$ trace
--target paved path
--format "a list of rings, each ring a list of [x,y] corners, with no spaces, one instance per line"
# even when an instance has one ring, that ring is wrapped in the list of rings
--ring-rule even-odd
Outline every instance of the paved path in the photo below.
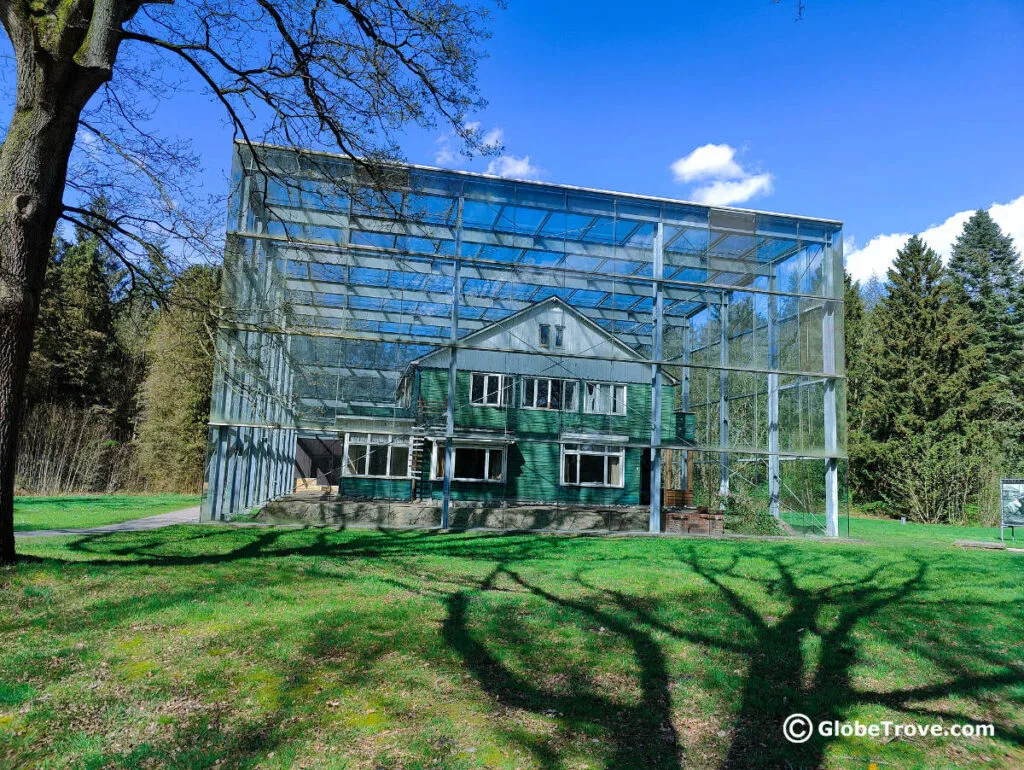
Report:
[[[57,529],[15,532],[16,538],[67,535],[82,535],[149,530],[179,524],[199,523],[200,508],[196,506],[189,508],[104,526],[76,529]]]

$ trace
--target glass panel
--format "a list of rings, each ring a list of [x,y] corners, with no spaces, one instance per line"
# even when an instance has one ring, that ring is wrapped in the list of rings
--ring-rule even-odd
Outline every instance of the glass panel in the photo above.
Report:
[[[471,378],[471,402],[475,404],[479,404],[483,403],[484,393],[484,381],[485,379],[483,375],[473,374]]]
[[[488,479],[493,480],[500,480],[502,477],[502,471],[503,461],[502,463],[503,450],[494,449],[488,451]]]
[[[612,411],[617,414],[624,414],[626,410],[626,386],[613,386],[613,398]]]
[[[621,463],[621,459],[618,455],[608,457],[608,484],[612,486],[622,486]]]
[[[524,378],[523,383],[522,403],[524,407],[535,407],[535,380],[530,378]]]
[[[547,408],[549,405],[549,397],[550,380],[539,380],[537,384],[537,401],[536,406],[540,408]]]
[[[370,452],[369,456],[368,475],[375,476],[384,476],[388,475],[388,467],[387,463],[388,453],[388,448],[386,445],[374,444],[369,447]]]
[[[443,443],[435,442],[435,459],[433,477],[436,478],[443,478],[445,471],[445,447]]]
[[[485,459],[487,450],[468,447],[455,448],[455,466],[454,477],[461,479],[485,479]]]
[[[568,411],[577,411],[576,396],[578,382],[573,381],[567,381],[564,383],[565,391],[564,404],[563,408]]]
[[[496,405],[500,403],[500,388],[501,380],[500,376],[491,375],[486,378],[486,396],[485,403],[492,405]]]
[[[350,443],[348,453],[348,462],[347,473],[354,475],[361,475],[365,474],[365,462],[367,451],[367,446],[360,444],[354,444]]]
[[[551,409],[558,410],[562,408],[563,381],[559,380],[550,380],[550,401],[549,405]]]
[[[408,470],[409,450],[408,445],[392,445],[390,475],[404,477],[408,475]]]
[[[578,455],[566,452],[564,456],[563,467],[563,479],[565,484],[574,484],[578,483]]]
[[[580,455],[580,484],[605,484],[605,457],[598,455]]]

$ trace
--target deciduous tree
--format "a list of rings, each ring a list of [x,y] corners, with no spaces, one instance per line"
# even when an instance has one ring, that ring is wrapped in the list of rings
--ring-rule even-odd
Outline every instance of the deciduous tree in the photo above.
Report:
[[[472,147],[481,145],[466,123],[466,113],[481,103],[473,85],[487,10],[474,0],[257,0],[235,3],[189,0],[0,0],[0,16],[11,45],[16,71],[11,99],[13,113],[0,147],[0,563],[14,561],[13,492],[17,439],[27,367],[51,243],[60,218],[91,231],[123,262],[131,281],[145,283],[154,243],[170,242],[181,261],[210,258],[221,250],[222,207],[210,205],[193,183],[198,164],[186,138],[164,136],[151,120],[154,107],[169,89],[202,88],[220,104],[238,139],[333,149],[352,157],[370,180],[380,178],[380,162],[398,156],[396,133],[408,124],[447,123]],[[80,202],[102,189],[110,205],[98,228]]]

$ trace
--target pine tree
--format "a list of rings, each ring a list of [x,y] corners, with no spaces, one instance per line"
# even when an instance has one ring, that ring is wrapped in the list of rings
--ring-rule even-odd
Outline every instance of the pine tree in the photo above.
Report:
[[[862,470],[866,477],[897,510],[919,520],[962,520],[965,505],[978,491],[978,468],[992,450],[989,423],[993,393],[984,380],[985,352],[968,308],[955,300],[955,290],[946,276],[939,257],[916,235],[899,251],[893,267],[888,271],[888,291],[873,311],[867,354],[871,364],[861,405],[864,434]]]
[[[844,342],[846,366],[846,391],[848,446],[848,453],[850,457],[850,485],[859,498],[876,499],[869,481],[861,472],[862,464],[862,446],[864,442],[863,419],[863,402],[867,373],[866,348],[870,318],[865,309],[859,282],[853,280],[848,273],[844,273]]]
[[[1019,255],[1010,236],[1004,235],[987,211],[977,211],[965,224],[963,231],[954,243],[948,269],[955,287],[957,299],[969,308],[985,351],[984,377],[1001,397],[994,400],[990,419],[1021,426],[1024,409],[1024,337],[1024,278]],[[1024,452],[1024,427],[1019,427],[1009,444],[1009,453],[1020,457]]]
[[[40,303],[40,313],[28,378],[27,397],[30,404],[45,401],[108,408],[110,404],[105,389],[115,378],[114,368],[119,357],[115,335],[115,311],[110,294],[108,261],[98,237],[78,228],[74,243],[58,239],[54,244],[51,267]]]

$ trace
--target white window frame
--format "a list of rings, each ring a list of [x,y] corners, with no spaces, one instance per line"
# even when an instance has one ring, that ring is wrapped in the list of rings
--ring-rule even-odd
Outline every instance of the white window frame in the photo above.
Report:
[[[481,407],[502,407],[506,405],[506,388],[511,388],[512,380],[512,376],[499,373],[477,372],[470,372],[469,395],[469,402],[472,406]],[[498,378],[499,385],[498,390],[498,403],[490,403],[486,402],[488,390],[487,386],[489,378]],[[474,383],[477,377],[484,377],[483,386],[483,402],[478,402],[473,400]]]
[[[587,414],[600,414],[620,416],[626,415],[627,411],[628,398],[628,388],[626,384],[622,383],[590,381],[586,381],[583,386],[582,396],[583,400],[583,411]],[[589,387],[604,388],[622,388],[621,397],[622,411],[602,411],[591,408],[591,401],[588,391]],[[610,394],[609,402],[613,405],[616,399]]]
[[[341,476],[351,478],[386,479],[408,479],[412,477],[412,458],[413,452],[412,437],[403,437],[396,434],[392,434],[369,432],[347,432],[345,436],[344,451]],[[349,468],[349,454],[350,448],[353,444],[368,447],[372,445],[378,446],[385,445],[385,442],[375,443],[370,441],[369,436],[387,436],[387,467],[390,471],[392,464],[392,450],[396,445],[407,448],[407,459],[405,475],[375,475],[367,473],[350,473]],[[368,472],[370,453],[368,449],[364,461],[364,467]],[[365,437],[365,441],[352,440],[356,437]]]
[[[456,443],[453,447],[453,462],[455,453],[460,449],[471,449],[488,450],[485,456],[484,473],[485,479],[455,477],[453,470],[452,480],[460,482],[500,484],[505,483],[507,467],[507,445],[502,445],[474,443]],[[435,481],[440,481],[444,478],[443,474],[438,474],[438,457],[445,452],[445,442],[441,440],[434,440],[430,468],[430,480]],[[501,476],[497,479],[488,478],[490,469],[490,451],[499,451],[501,455]]]
[[[560,486],[573,487],[602,488],[621,489],[625,487],[626,472],[625,461],[625,446],[570,443],[562,443],[559,460],[560,474]],[[609,479],[609,457],[617,457],[619,462],[619,472],[620,480],[618,484],[586,482],[579,482],[579,476],[582,456],[598,456],[604,458],[604,479]],[[577,456],[576,473],[576,481],[570,481],[565,479],[565,460],[567,455],[573,455]],[[582,447],[600,447],[600,449],[582,449]]]
[[[580,389],[578,380],[557,378],[522,376],[520,406],[524,409],[543,411],[553,411],[574,412],[578,411],[578,396]],[[547,406],[536,406],[541,383],[547,383],[547,401],[549,405],[552,389],[550,384],[554,382],[560,382],[562,390],[561,397],[561,406],[557,409]],[[573,403],[567,406],[565,396],[566,391],[569,385],[573,385]],[[527,396],[528,384],[532,381],[533,387],[532,400],[534,405],[527,404]]]

